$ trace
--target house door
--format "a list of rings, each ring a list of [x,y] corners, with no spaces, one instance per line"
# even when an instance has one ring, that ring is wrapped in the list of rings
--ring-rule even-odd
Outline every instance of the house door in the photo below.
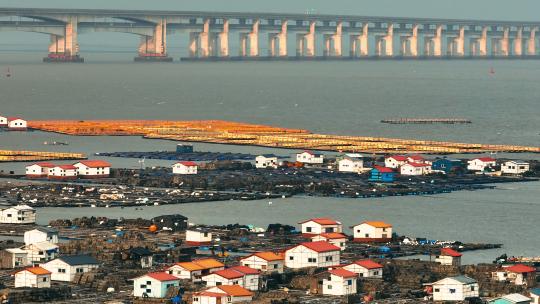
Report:
[[[387,234],[382,234],[382,238],[387,238]]]
[[[216,304],[221,304],[222,302],[222,298],[218,297],[217,299],[216,297]]]

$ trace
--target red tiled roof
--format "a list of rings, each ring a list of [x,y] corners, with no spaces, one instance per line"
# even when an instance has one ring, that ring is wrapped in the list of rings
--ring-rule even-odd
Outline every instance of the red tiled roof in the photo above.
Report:
[[[379,172],[384,173],[390,173],[395,172],[390,168],[379,166],[374,166],[374,169],[377,169]]]
[[[425,158],[420,155],[412,155],[407,158],[409,158],[416,161],[425,160],[423,159]]]
[[[71,165],[58,165],[54,167],[58,167],[65,170],[76,170],[77,168],[75,166]]]
[[[220,276],[227,279],[234,279],[243,277],[245,274],[241,272],[231,269],[223,269],[225,270],[221,270],[211,273]]]
[[[175,163],[177,164],[181,164],[185,166],[190,167],[196,166],[198,165],[194,162],[190,161],[183,161]]]
[[[342,233],[338,233],[335,232],[331,233],[323,233],[319,235],[327,239],[342,239],[347,237]],[[316,237],[315,235],[314,237]]]
[[[326,252],[334,251],[338,251],[342,250],[338,247],[334,245],[324,241],[319,241],[317,242],[311,242],[301,243],[300,245],[317,252],[319,253]]]
[[[367,269],[374,269],[383,268],[383,265],[380,264],[370,260],[359,260],[352,263],[362,267],[363,267]]]
[[[227,294],[232,296],[243,297],[248,296],[252,296],[253,294],[252,292],[238,285],[221,285],[216,287],[218,288]]]
[[[496,159],[489,157],[483,157],[479,158],[475,158],[483,162],[495,162],[496,160]]]
[[[55,165],[51,163],[47,162],[39,162],[32,165],[37,165],[41,167],[51,168],[55,167]]]
[[[443,248],[441,249],[441,253],[440,255],[446,256],[457,257],[461,257],[462,255],[462,254],[450,248]]]
[[[321,225],[337,225],[341,224],[341,223],[329,218],[313,218],[299,223],[299,224],[303,224],[312,221]]]
[[[152,273],[149,273],[145,275],[148,276],[157,280],[162,281],[175,281],[179,280],[178,278],[169,274],[165,272],[156,272]]]
[[[414,167],[428,167],[432,166],[428,164],[418,163],[412,162],[410,162],[404,165],[410,165]]]
[[[536,268],[528,266],[521,264],[516,264],[516,265],[505,268],[506,271],[517,273],[525,273],[536,272]]]
[[[357,274],[353,272],[341,268],[338,268],[327,271],[330,272],[328,273],[341,277],[346,278],[357,277]]]
[[[398,161],[406,161],[407,159],[407,157],[402,155],[394,155],[392,156],[388,156],[385,158],[389,159],[387,158],[392,158]]]
[[[87,160],[78,162],[88,167],[92,168],[107,167],[111,167],[111,165],[109,162],[101,160]]]
[[[229,269],[245,274],[258,274],[260,273],[259,270],[255,269],[245,266],[236,266],[229,268]]]
[[[8,121],[19,120],[24,120],[22,118],[18,117],[7,117]]]

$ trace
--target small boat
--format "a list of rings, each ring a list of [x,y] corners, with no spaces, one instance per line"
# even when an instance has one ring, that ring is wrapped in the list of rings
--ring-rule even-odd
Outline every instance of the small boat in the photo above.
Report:
[[[12,75],[10,68],[8,66],[5,76],[8,78],[10,78]]]
[[[492,75],[496,74],[495,73],[495,71],[493,67],[491,67],[489,73]]]

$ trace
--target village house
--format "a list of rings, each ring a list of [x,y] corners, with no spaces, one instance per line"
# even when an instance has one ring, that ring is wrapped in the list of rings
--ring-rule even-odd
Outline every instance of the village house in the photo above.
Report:
[[[0,268],[5,269],[17,268],[25,266],[30,265],[27,258],[27,252],[19,248],[7,248],[9,249],[0,250]]]
[[[317,235],[311,237],[312,242],[320,241],[324,241],[334,245],[341,248],[341,250],[345,250],[346,248],[347,236],[342,233],[337,233],[333,232],[335,233],[324,233]]]
[[[40,162],[25,167],[25,173],[27,178],[44,178],[48,177],[50,171],[55,165],[51,163],[47,162]]]
[[[214,259],[209,258],[205,259],[195,260],[191,262],[179,262],[166,269],[168,273],[180,279],[184,279],[191,280],[197,282],[201,280],[202,276],[207,275],[214,272],[225,269],[225,265],[222,263]]]
[[[479,285],[476,280],[466,276],[458,276],[454,277],[448,277],[444,279],[438,281],[431,284],[433,289],[433,301],[463,301],[467,298],[479,296]]]
[[[256,291],[259,289],[260,271],[249,267],[243,266],[233,266],[235,267],[228,268],[214,272],[208,275],[202,277],[202,281],[206,282],[206,286],[213,287],[211,286],[230,285],[239,285],[249,290]]]
[[[322,154],[317,154],[310,151],[304,151],[304,152],[296,154],[296,161],[300,163],[311,164],[323,164],[324,160],[324,155]]]
[[[505,295],[504,296],[489,300],[487,304],[530,304],[532,300],[532,299],[523,295],[518,293],[517,293]]]
[[[363,170],[364,166],[364,162],[362,156],[358,154],[347,154],[344,156],[340,158],[338,162],[338,171],[340,172],[344,172],[361,173]]]
[[[354,242],[387,242],[391,241],[392,237],[392,225],[381,221],[368,221],[351,227],[353,230]]]
[[[29,263],[33,263],[40,264],[49,261],[58,257],[59,253],[59,247],[55,244],[51,243],[47,241],[33,243],[25,245],[21,248],[27,252],[27,259]]]
[[[356,274],[362,278],[382,278],[383,274],[383,265],[370,260],[359,260],[344,266],[343,268]]]
[[[353,272],[340,268],[327,271],[323,276],[322,285],[322,294],[325,295],[343,296],[357,293],[357,274]]]
[[[143,247],[137,247],[133,248],[130,248],[128,252],[129,254],[129,259],[131,260],[142,268],[151,268],[153,265],[153,259],[154,255],[152,251],[147,248]]]
[[[42,242],[49,242],[53,244],[58,244],[58,232],[56,229],[47,227],[41,227],[41,226],[34,229],[24,232],[24,241],[26,245]]]
[[[320,242],[308,242],[299,244],[285,252],[285,266],[292,269],[311,267],[328,267],[335,266],[340,264],[340,254],[341,248],[326,242],[318,241]]]
[[[15,288],[21,288],[25,287],[36,288],[51,288],[51,272],[41,267],[30,267],[16,272],[15,275],[14,284]]]
[[[315,218],[311,219],[299,223],[301,226],[301,231],[303,235],[309,237],[320,234],[325,233],[342,233],[342,223],[329,218]]]
[[[99,268],[99,262],[92,257],[84,255],[75,255],[71,256],[62,256],[46,263],[45,263],[40,266],[48,270],[52,273],[51,277],[53,281],[62,281],[69,282],[74,279],[76,274],[89,272],[95,269]]]
[[[241,259],[240,262],[242,266],[244,266],[259,270],[264,273],[283,273],[284,269],[284,257],[280,255],[276,254],[272,252],[257,252]]]
[[[28,205],[19,205],[11,207],[4,209],[0,209],[0,223],[7,224],[32,224],[36,222],[36,210]]]
[[[442,248],[439,255],[436,256],[435,261],[436,262],[440,263],[442,265],[447,265],[460,266],[461,264],[461,260],[462,254],[450,248]]]
[[[529,290],[529,294],[532,300],[532,304],[540,304],[540,288],[532,288],[534,289]]]
[[[492,277],[497,281],[505,281],[510,282],[516,285],[534,286],[536,279],[536,268],[521,264],[517,264],[510,266],[504,267],[500,270],[492,273]]]
[[[471,171],[484,171],[488,168],[490,168],[496,166],[496,159],[489,157],[483,157],[479,158],[476,158],[468,161],[468,164],[467,169]]]
[[[378,166],[374,166],[374,167],[370,172],[370,176],[369,181],[382,182],[393,182],[395,179],[395,172],[390,168],[382,167]]]
[[[8,126],[8,121],[7,117],[5,117],[0,115],[0,128],[4,128]]]
[[[163,272],[155,272],[153,273],[149,273],[139,277],[133,279],[133,287],[134,285],[133,294],[135,297],[152,298],[165,298],[167,294],[168,289],[172,287],[179,287],[179,279],[167,273]]]
[[[432,162],[432,171],[434,171],[443,172],[447,174],[451,172],[456,170],[457,168],[461,168],[462,164],[461,160],[457,159],[439,158]]]
[[[272,155],[258,155],[255,160],[255,164],[256,168],[263,168],[261,169],[268,168],[272,168],[277,169],[278,167],[278,158]]]
[[[195,162],[187,161],[176,162],[172,167],[172,170],[173,174],[188,175],[196,175],[197,173],[198,167],[196,163]]]
[[[409,155],[411,156],[407,156],[407,162],[410,163],[428,163],[428,162],[423,156],[419,155]]]
[[[8,117],[8,129],[14,131],[23,131],[27,130],[27,121],[23,119],[16,117]]]
[[[192,299],[192,304],[220,304],[243,303],[251,303],[253,298],[253,293],[250,291],[238,285],[220,285],[208,289],[204,291],[193,294]]]
[[[530,169],[530,164],[526,162],[518,161],[506,161],[508,162],[504,162],[501,166],[501,172],[504,174],[522,174],[529,171]]]
[[[400,155],[392,155],[394,156],[389,156],[385,157],[385,167],[388,168],[393,168],[395,169],[400,167],[408,162],[408,158],[406,156]]]
[[[200,228],[196,229],[190,229],[186,230],[186,244],[193,246],[197,246],[210,245],[212,242],[212,234],[209,230],[205,229],[201,229]]]
[[[401,166],[400,169],[400,175],[417,176],[426,175],[430,173],[431,173],[431,165],[422,163],[418,163],[410,162],[412,163],[407,163]]]
[[[110,173],[111,163],[101,160],[84,160],[86,161],[81,161],[74,164],[73,166],[77,168],[77,175],[81,178],[102,178],[109,177]]]
[[[76,179],[77,177],[77,167],[76,167],[72,165],[57,165],[52,168],[50,168],[48,178],[54,180],[69,180]]]

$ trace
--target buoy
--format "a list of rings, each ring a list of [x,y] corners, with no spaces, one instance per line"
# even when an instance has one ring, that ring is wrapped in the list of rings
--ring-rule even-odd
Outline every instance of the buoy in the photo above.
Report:
[[[156,225],[153,225],[149,226],[148,230],[151,232],[155,232],[159,229],[158,228]]]

